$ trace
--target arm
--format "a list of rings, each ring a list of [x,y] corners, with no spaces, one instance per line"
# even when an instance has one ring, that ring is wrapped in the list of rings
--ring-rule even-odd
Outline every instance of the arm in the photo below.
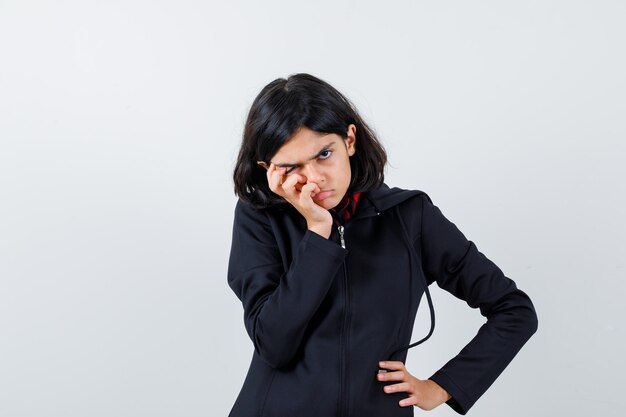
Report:
[[[429,378],[447,391],[452,396],[446,403],[460,414],[465,414],[493,383],[537,329],[538,321],[534,307],[528,295],[516,287],[515,282],[504,275],[500,268],[479,251],[474,243],[468,240],[458,228],[442,214],[427,195],[422,195],[422,220],[421,246],[424,271],[429,284],[436,280],[438,285],[458,298],[466,301],[471,308],[479,308],[482,315],[487,318],[487,322],[481,326],[476,335],[458,354]]]
[[[286,271],[277,243],[267,216],[264,212],[256,210],[239,200],[236,206],[228,271],[228,284],[242,302],[244,311],[244,323],[256,351],[270,366],[277,368],[287,365],[295,355],[300,346],[307,325],[329,290],[335,276],[347,254],[346,249],[310,230],[306,231],[298,246],[290,265]]]

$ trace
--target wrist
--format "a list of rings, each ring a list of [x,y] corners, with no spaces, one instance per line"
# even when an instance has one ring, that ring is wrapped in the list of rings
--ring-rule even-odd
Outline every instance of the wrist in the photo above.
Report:
[[[433,380],[429,379],[428,381],[430,381],[440,394],[442,399],[443,399],[443,402],[446,402],[451,399],[451,395],[446,390]]]
[[[308,224],[308,230],[314,232],[327,239],[330,237],[332,224],[321,224],[317,223],[319,224]]]

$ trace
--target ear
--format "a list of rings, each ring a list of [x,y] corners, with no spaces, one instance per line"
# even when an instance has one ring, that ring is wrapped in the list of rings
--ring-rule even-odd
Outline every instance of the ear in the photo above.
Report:
[[[355,144],[356,140],[356,127],[353,123],[348,126],[347,136],[344,140],[349,157],[355,154],[356,150]]]

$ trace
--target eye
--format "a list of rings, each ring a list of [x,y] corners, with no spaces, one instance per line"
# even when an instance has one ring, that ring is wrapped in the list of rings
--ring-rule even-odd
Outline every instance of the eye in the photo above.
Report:
[[[332,151],[330,150],[323,150],[319,155],[319,159],[325,159],[329,158],[332,154]]]
[[[285,172],[285,175],[288,175],[289,174],[297,168],[298,167],[292,167],[288,168]]]

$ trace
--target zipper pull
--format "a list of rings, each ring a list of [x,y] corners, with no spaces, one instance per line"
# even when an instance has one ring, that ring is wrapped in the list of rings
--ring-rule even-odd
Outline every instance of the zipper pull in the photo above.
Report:
[[[344,227],[345,226],[341,225],[337,227],[339,228],[338,229],[340,237],[341,246],[344,248],[346,248],[345,244],[344,235]]]

